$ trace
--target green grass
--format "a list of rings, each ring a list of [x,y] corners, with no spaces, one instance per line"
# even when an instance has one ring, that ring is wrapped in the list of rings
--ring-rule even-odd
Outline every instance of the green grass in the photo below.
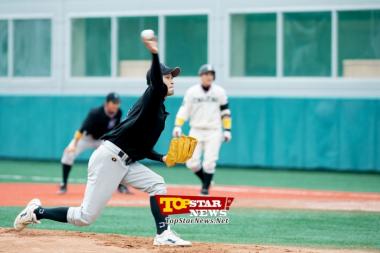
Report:
[[[271,187],[296,188],[346,191],[369,192],[380,192],[380,174],[331,172],[323,171],[292,171],[263,169],[231,168],[218,168],[215,177],[216,183],[220,185],[245,185]],[[61,177],[61,168],[58,162],[13,161],[5,160],[0,160],[0,182],[59,182]],[[182,166],[168,169],[168,168],[155,165],[151,168],[164,177],[167,183],[172,184],[199,184],[198,180],[189,170]],[[85,182],[87,171],[87,165],[83,163],[78,163],[74,167],[70,176],[71,182]],[[14,175],[21,175],[21,177],[15,179]]]
[[[320,247],[375,248],[380,249],[380,213],[356,212],[273,210],[232,208],[229,214],[231,221],[229,225],[175,225],[174,229],[186,239],[195,241],[289,245],[316,246]],[[295,171],[231,168],[218,168],[215,179],[217,185],[243,185],[292,188],[367,192],[380,192],[380,174],[324,172],[320,171]],[[121,234],[152,237],[155,232],[153,221],[149,208],[142,208],[108,207],[94,224],[88,227],[80,227],[44,220],[42,224],[34,227],[45,229],[58,229]],[[0,182],[59,182],[61,177],[61,171],[59,162],[12,161],[6,160],[0,160]],[[199,184],[197,178],[187,169],[182,166],[170,169],[158,166],[152,166],[155,171],[162,175],[168,184]],[[0,207],[0,227],[11,227],[13,220],[22,207]],[[85,182],[87,173],[86,164],[80,163],[74,167],[70,178],[72,182]]]
[[[236,243],[313,246],[348,248],[375,248],[380,249],[380,213],[342,212],[320,212],[310,211],[274,210],[234,209],[229,213],[230,225],[190,225],[178,224],[173,227],[183,238],[195,241]],[[72,225],[43,220],[42,224],[33,226],[36,228],[85,231],[90,232],[113,233],[153,237],[155,230],[149,208],[139,208],[107,207],[100,218],[89,227],[76,227]],[[0,227],[11,227],[13,219],[21,209],[16,207],[0,207]]]

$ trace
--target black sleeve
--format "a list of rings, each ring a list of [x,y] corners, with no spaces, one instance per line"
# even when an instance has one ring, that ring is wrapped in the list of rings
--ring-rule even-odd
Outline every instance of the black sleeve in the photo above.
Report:
[[[161,68],[160,65],[159,58],[158,54],[152,54],[152,63],[151,68],[150,77],[154,90],[158,90],[161,93],[165,95],[167,94],[167,88],[163,81],[162,76]]]
[[[89,112],[87,116],[83,122],[81,127],[79,131],[82,133],[85,131],[87,132],[91,132],[91,129],[95,122],[96,114],[93,110]]]
[[[163,162],[163,155],[156,152],[157,151],[152,150],[146,155],[146,159],[147,158],[151,160],[160,161],[158,162]]]

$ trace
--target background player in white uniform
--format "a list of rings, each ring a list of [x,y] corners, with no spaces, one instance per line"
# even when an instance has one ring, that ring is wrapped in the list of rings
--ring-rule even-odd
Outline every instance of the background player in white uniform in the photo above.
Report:
[[[59,194],[63,194],[67,192],[67,187],[69,175],[75,160],[81,153],[89,149],[95,149],[99,147],[102,142],[99,138],[115,126],[121,122],[122,112],[120,108],[120,97],[117,93],[111,92],[106,96],[104,104],[98,107],[91,109],[81,126],[79,130],[76,131],[74,137],[65,149],[61,159],[62,169],[62,182],[59,189]],[[119,192],[124,193],[129,193],[128,188],[125,186],[120,184],[118,188]]]
[[[231,114],[228,105],[228,101],[225,90],[221,87],[213,83],[215,79],[215,70],[211,64],[205,64],[199,68],[200,83],[193,86],[188,89],[185,94],[182,105],[177,112],[173,136],[179,137],[182,133],[182,126],[188,119],[191,129],[189,135],[198,139],[198,144],[191,159],[185,165],[190,169],[200,178],[202,184],[201,195],[208,195],[211,181],[215,172],[216,162],[218,159],[220,146],[223,140],[227,142],[231,140]],[[203,153],[203,161],[200,160]]]

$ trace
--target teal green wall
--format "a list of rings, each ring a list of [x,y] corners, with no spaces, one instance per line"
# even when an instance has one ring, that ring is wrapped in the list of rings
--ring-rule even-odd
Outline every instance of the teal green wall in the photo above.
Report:
[[[380,99],[321,99],[275,98],[242,98],[234,97],[230,99],[230,104],[233,115],[233,142],[223,145],[220,156],[219,164],[225,165],[301,168],[329,168],[339,170],[365,170],[380,171]],[[70,140],[74,132],[80,125],[89,109],[102,103],[104,97],[79,97],[71,96],[67,97],[49,96],[0,96],[0,157],[6,158],[45,159],[59,159],[64,148]],[[167,121],[167,127],[156,147],[158,151],[165,152],[168,145],[176,111],[181,102],[181,97],[167,99],[167,110],[171,113]],[[122,97],[122,106],[125,114],[137,97]],[[89,152],[80,157],[87,160]]]

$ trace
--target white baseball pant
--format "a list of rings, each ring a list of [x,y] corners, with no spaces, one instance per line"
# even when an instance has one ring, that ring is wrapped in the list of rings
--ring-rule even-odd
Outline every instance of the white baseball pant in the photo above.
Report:
[[[91,135],[85,135],[78,141],[77,146],[74,152],[69,152],[65,150],[61,159],[61,163],[64,164],[69,165],[73,165],[76,158],[77,157],[83,152],[88,149],[94,149],[98,148],[101,144],[103,140],[98,140],[94,139]],[[69,143],[68,147],[73,144],[74,140],[73,140]]]
[[[222,131],[219,129],[207,129],[191,128],[189,135],[190,136],[197,138],[198,142],[193,154],[192,158],[187,161],[186,166],[190,169],[195,172],[199,171],[203,167],[204,172],[211,174],[215,173],[216,162],[219,157],[219,152],[222,142]],[[203,162],[200,160],[203,152]]]
[[[150,194],[151,196],[166,193],[166,186],[163,178],[145,166],[138,162],[134,162],[128,165],[124,164],[127,156],[121,158],[117,155],[121,150],[111,142],[105,140],[99,148],[95,150],[90,158],[88,166],[88,178],[83,201],[80,207],[70,207],[67,216],[68,223],[79,226],[84,226],[89,225],[95,221],[109,200],[119,184],[129,185],[137,189]]]

